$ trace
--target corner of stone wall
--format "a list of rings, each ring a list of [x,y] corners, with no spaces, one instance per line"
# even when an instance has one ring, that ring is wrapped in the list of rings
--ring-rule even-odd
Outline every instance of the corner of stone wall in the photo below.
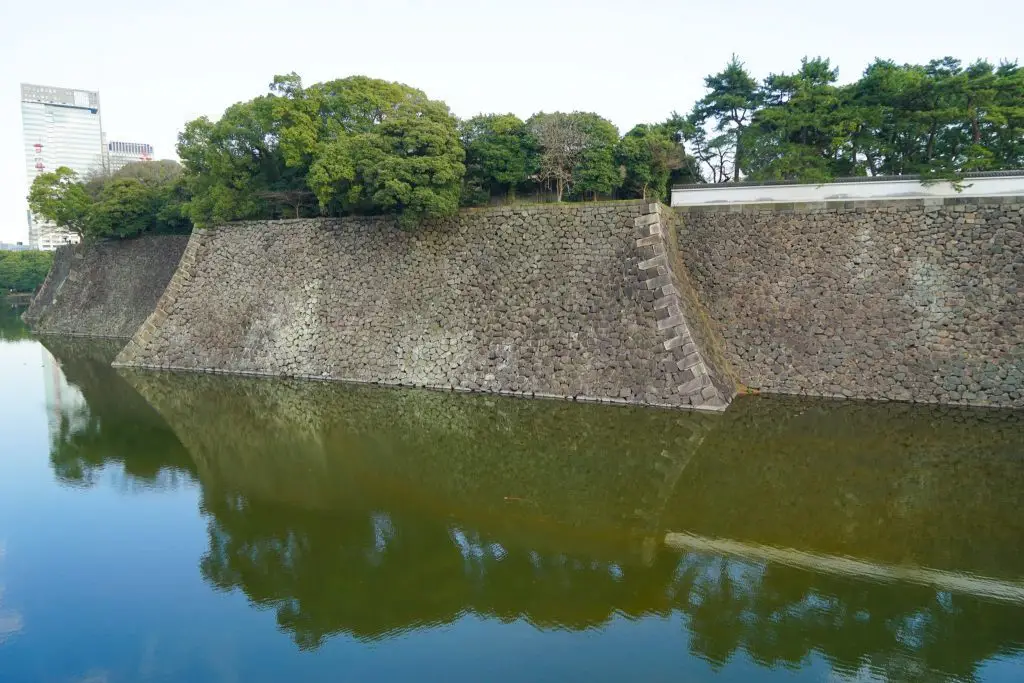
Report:
[[[724,410],[736,394],[735,383],[730,383],[729,374],[710,361],[713,350],[707,347],[713,341],[695,333],[694,306],[696,299],[685,273],[677,273],[682,264],[675,258],[668,216],[671,210],[657,202],[642,207],[642,214],[633,220],[639,232],[636,247],[640,259],[638,267],[644,276],[647,289],[656,291],[653,307],[657,318],[657,327],[663,336],[663,350],[681,382],[676,389],[682,401],[695,408],[710,410]]]
[[[44,281],[32,299],[29,306],[22,315],[22,320],[34,330],[51,307],[64,284],[70,276],[74,260],[81,257],[82,244],[61,246],[57,248],[54,255],[54,259]]]
[[[152,312],[111,364],[115,367],[151,367],[146,362],[146,353],[158,328],[168,317],[170,312],[188,281],[192,279],[202,241],[207,231],[195,227],[190,237],[175,272]]]

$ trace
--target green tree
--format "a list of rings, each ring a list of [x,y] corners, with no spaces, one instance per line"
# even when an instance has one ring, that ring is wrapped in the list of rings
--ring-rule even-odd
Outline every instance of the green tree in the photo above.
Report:
[[[404,225],[411,225],[425,218],[451,216],[457,209],[466,156],[459,139],[456,121],[444,103],[428,99],[423,92],[405,85],[357,76],[304,87],[296,74],[276,77],[272,85],[273,115],[279,126],[280,151],[287,168],[296,170],[295,178],[305,177],[308,188],[315,194],[322,212],[333,215],[352,212],[397,214]]]
[[[116,178],[105,184],[101,191],[99,200],[91,207],[90,232],[97,235],[125,237],[138,235],[152,227],[158,209],[156,193],[152,187],[142,181],[123,178]]]
[[[184,167],[186,189],[190,198],[185,209],[191,221],[200,227],[226,221],[262,217],[279,217],[274,204],[264,193],[304,187],[304,174],[287,169],[279,142],[280,122],[275,116],[275,96],[262,96],[248,102],[232,105],[216,123],[204,117],[188,122],[178,137],[177,151]]]
[[[685,154],[680,144],[673,138],[668,127],[641,124],[634,127],[619,141],[616,151],[616,160],[620,167],[623,180],[622,187],[628,195],[643,198],[651,196],[663,201],[667,199],[669,181],[673,172],[683,167],[685,163]]]
[[[129,164],[111,175],[93,174],[83,183],[67,168],[39,176],[34,183],[30,195],[30,204],[36,213],[62,227],[72,227],[81,236],[91,238],[135,236],[147,231],[178,232],[191,230],[191,223],[187,220],[185,208],[188,198],[180,165],[173,160]]]
[[[995,166],[1000,169],[1017,169],[1024,168],[1024,70],[1015,63],[1004,62],[994,71],[993,96],[990,107],[986,143],[995,156],[996,161]]]
[[[682,162],[679,168],[673,170],[670,174],[669,184],[684,183],[701,183],[706,181],[702,168],[703,161],[695,155],[687,152],[686,145],[696,147],[694,140],[698,132],[690,116],[682,116],[677,112],[673,111],[669,118],[658,126],[670,140],[680,145],[682,149]]]
[[[173,160],[129,163],[99,184],[90,212],[89,233],[94,236],[132,237],[147,232],[177,232],[188,231],[191,225],[184,215],[184,206],[187,202],[181,166]]]
[[[53,252],[31,251],[0,251],[0,293],[8,291],[23,292],[32,292],[42,284],[48,273],[53,260]]]
[[[60,227],[67,229],[83,237],[88,229],[91,200],[76,173],[68,167],[59,167],[55,171],[40,174],[34,180],[30,188],[28,199],[31,211]]]
[[[873,175],[919,174],[946,177],[967,171],[1018,168],[1024,159],[1024,78],[1016,64],[1004,63],[997,68],[981,60],[964,69],[956,58],[945,57],[922,65],[899,65],[889,60],[877,60],[868,67],[861,79],[850,87],[850,105],[854,118],[860,122],[851,136],[852,153],[864,159],[865,170]]]
[[[685,120],[674,114],[667,123],[681,136],[713,183],[746,176],[756,180],[785,179],[822,182],[839,176],[919,174],[936,178],[950,178],[969,171],[1019,168],[1024,162],[1024,76],[1016,63],[991,64],[981,60],[964,67],[957,58],[945,57],[921,65],[897,63],[880,59],[868,66],[860,80],[847,86],[837,86],[837,71],[826,58],[804,59],[795,74],[772,74],[758,87],[735,58],[722,73],[706,78],[708,91]]]
[[[752,127],[748,136],[748,167],[751,178],[759,180],[781,180],[785,179],[822,182],[837,176],[856,174],[856,159],[851,157],[851,136],[857,127],[857,121],[848,105],[849,95],[847,91],[836,86],[838,72],[826,58],[804,59],[799,71],[794,74],[773,74],[766,79],[760,96],[765,106],[754,114]]]
[[[424,219],[452,216],[458,211],[461,182],[465,172],[464,161],[465,153],[459,140],[456,121],[445,104],[428,99],[416,90],[414,95],[405,97],[395,103],[393,111],[372,131],[356,137],[352,145],[354,162],[363,192],[375,209],[397,214],[402,225],[411,226]]]
[[[619,141],[619,133],[614,124],[596,114],[587,112],[576,112],[572,114],[587,139],[573,174],[572,194],[583,199],[589,192],[596,201],[599,195],[612,195],[621,184],[622,177],[615,159],[616,146]]]
[[[518,188],[526,183],[539,169],[537,142],[524,121],[511,114],[491,114],[475,116],[460,123],[460,136],[466,151],[466,187],[472,191],[477,190],[488,196],[498,193],[506,194],[510,200],[514,200]]]
[[[557,201],[561,201],[566,192],[578,198],[585,197],[588,192],[595,197],[600,194],[612,194],[621,182],[621,177],[615,162],[615,148],[618,142],[618,131],[612,123],[594,113],[576,112],[568,114],[559,112],[547,113],[541,112],[531,117],[526,124],[537,141],[540,152],[538,178],[554,185]]]
[[[749,73],[734,53],[723,71],[706,77],[704,83],[709,92],[695,104],[690,118],[693,128],[694,144],[698,146],[697,158],[705,157],[716,162],[718,167],[727,161],[733,180],[738,181],[746,167],[745,132],[760,101],[760,92],[757,82]],[[707,133],[709,126],[714,134]]]

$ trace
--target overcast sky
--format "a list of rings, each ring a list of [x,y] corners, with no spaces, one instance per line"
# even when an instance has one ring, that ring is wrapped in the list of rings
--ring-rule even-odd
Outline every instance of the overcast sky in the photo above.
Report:
[[[358,74],[404,82],[446,102],[459,117],[484,112],[512,112],[524,118],[539,110],[589,110],[610,118],[623,132],[636,123],[663,120],[672,110],[685,111],[703,94],[702,77],[720,69],[735,51],[758,79],[772,72],[794,71],[803,55],[831,57],[843,82],[855,79],[875,56],[917,63],[949,54],[968,61],[1024,58],[1024,3],[1019,0],[859,0],[855,2],[778,0],[690,1],[435,0],[422,2],[385,0],[184,0],[141,2],[129,0],[0,0],[0,240],[28,240],[25,218],[26,175],[21,132],[19,84],[23,82],[100,91],[102,122],[110,139],[152,143],[158,158],[174,158],[174,142],[184,122],[200,115],[217,117],[227,105],[263,93],[274,74],[297,71],[306,83]]]

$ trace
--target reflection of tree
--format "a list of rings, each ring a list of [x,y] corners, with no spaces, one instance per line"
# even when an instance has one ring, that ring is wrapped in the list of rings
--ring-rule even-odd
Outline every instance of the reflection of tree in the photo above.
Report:
[[[201,573],[220,590],[241,590],[257,605],[275,610],[279,625],[303,647],[314,648],[335,633],[376,640],[410,629],[450,623],[466,612],[501,620],[525,619],[540,627],[579,630],[602,626],[613,616],[683,615],[691,651],[718,667],[742,652],[764,667],[800,667],[815,652],[846,674],[870,667],[899,679],[922,679],[938,671],[970,679],[981,662],[1024,642],[1019,608],[906,584],[879,584],[769,563],[744,561],[698,552],[657,552],[650,565],[630,534],[640,529],[649,538],[671,528],[833,554],[873,549],[866,559],[894,562],[937,559],[945,571],[970,571],[973,561],[997,577],[1017,570],[1015,520],[1007,517],[1007,503],[1017,499],[1012,478],[1020,420],[990,413],[958,425],[937,409],[856,404],[823,407],[796,401],[751,402],[710,423],[691,415],[316,384],[146,373],[128,378],[176,430],[198,464],[210,540]],[[947,495],[955,496],[971,520],[938,516]],[[990,500],[969,501],[971,491],[986,492]],[[987,465],[963,472],[965,460]],[[876,526],[883,517],[898,533]],[[950,548],[964,538],[976,547]]]
[[[617,612],[631,618],[677,612],[685,615],[691,651],[718,667],[742,650],[763,667],[799,667],[815,651],[826,657],[835,669],[851,674],[864,666],[896,672],[910,665],[971,680],[979,663],[1024,642],[1020,608],[908,585],[871,583],[772,564],[764,565],[698,553],[661,552],[650,567],[641,564],[637,555],[620,548],[619,559],[594,561],[586,555],[537,552],[530,545],[471,530],[468,521],[433,518],[398,509],[390,513],[368,501],[362,506],[351,500],[333,510],[310,511],[295,506],[253,501],[239,494],[206,489],[203,506],[209,521],[210,548],[201,563],[204,577],[222,590],[240,588],[257,605],[276,609],[279,627],[291,633],[301,648],[317,648],[329,635],[341,633],[369,639],[387,638],[401,631],[448,623],[468,612],[505,621],[524,619],[541,628],[581,630],[602,626]]]
[[[797,667],[815,651],[825,656],[836,670],[851,674],[865,666],[895,674],[909,663],[920,669],[973,681],[979,662],[1011,651],[1024,641],[1024,623],[1019,606],[987,602],[977,598],[950,594],[925,587],[902,584],[881,584],[822,574],[775,564],[761,565],[692,553],[683,556],[673,590],[672,607],[688,615],[692,650],[715,665],[725,664],[737,650],[744,649],[755,662],[766,667]]]
[[[16,341],[30,338],[30,332],[27,326],[21,321],[20,316],[24,309],[19,307],[12,307],[4,300],[2,291],[0,294],[0,341]]]
[[[388,513],[370,508],[315,512],[289,506],[256,503],[236,494],[216,494],[204,490],[204,511],[210,516],[210,549],[201,562],[203,576],[221,589],[242,588],[254,603],[276,609],[280,626],[293,633],[301,647],[317,647],[331,633],[345,633],[372,640],[410,629],[452,622],[461,612],[470,611],[508,621],[524,617],[540,627],[582,629],[605,623],[617,608],[634,617],[659,609],[656,601],[644,600],[635,605],[633,597],[643,594],[642,584],[628,568],[573,556],[545,555],[469,531],[457,523],[409,513]]]
[[[87,404],[61,414],[51,437],[50,461],[56,477],[63,482],[76,485],[92,485],[99,471],[112,464],[119,464],[132,483],[159,487],[174,486],[182,473],[193,477],[194,466],[186,451],[163,420],[109,365],[120,348],[120,342],[115,341],[50,338],[42,342],[60,363],[67,381],[79,389]]]

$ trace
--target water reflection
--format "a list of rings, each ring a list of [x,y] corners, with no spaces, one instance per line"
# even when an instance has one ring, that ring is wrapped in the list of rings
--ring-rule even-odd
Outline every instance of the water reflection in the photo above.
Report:
[[[55,475],[62,483],[81,486],[93,486],[101,473],[113,465],[123,473],[122,481],[133,488],[144,488],[176,486],[181,475],[191,480],[194,470],[193,462],[169,426],[145,400],[111,368],[110,364],[123,345],[123,340],[102,340],[62,337],[47,337],[40,340],[44,350],[43,374],[47,390],[47,405],[51,444],[50,459]]]
[[[23,626],[21,616],[17,611],[4,608],[4,586],[0,582],[0,646],[9,638],[20,632]],[[0,569],[2,567],[6,550],[4,541],[0,540]]]
[[[983,661],[1017,654],[1024,640],[1023,606],[904,582],[886,582],[707,552],[674,550],[661,544],[666,530],[891,563],[1019,581],[1024,575],[1019,493],[1024,473],[1021,420],[1014,414],[894,405],[820,404],[796,401],[751,401],[718,416],[207,376],[132,374],[127,378],[168,421],[197,462],[210,545],[201,566],[204,577],[221,590],[241,589],[255,604],[275,609],[278,623],[302,648],[315,648],[335,633],[379,641],[404,631],[452,622],[467,612],[504,621],[523,619],[545,630],[605,628],[615,614],[634,619],[684,615],[689,651],[719,667],[742,651],[763,667],[800,667],[815,651],[846,675],[866,669],[897,681],[938,673],[972,679]]]
[[[242,378],[115,372],[107,366],[117,346],[47,339],[45,344],[89,407],[63,422],[51,446],[54,476],[74,486],[96,485],[100,473],[113,468],[131,487],[159,488],[197,481],[207,537],[198,569],[207,584],[223,592],[241,592],[256,606],[272,610],[279,626],[302,650],[321,650],[337,635],[382,646],[475,616],[500,623],[527,622],[543,632],[603,633],[640,620],[655,626],[645,637],[664,640],[719,670],[739,660],[755,662],[765,674],[804,670],[821,660],[842,677],[894,680],[981,680],[984,665],[1022,656],[1024,604],[977,594],[968,582],[949,586],[897,580],[787,560],[789,552],[878,566],[929,570],[1019,587],[1024,576],[1024,526],[1019,512],[1024,481],[1024,426],[1014,413],[788,400],[745,400],[723,416]],[[784,555],[761,557],[727,549],[725,541],[739,548],[772,548]],[[665,543],[676,533],[705,543],[684,549]]]
[[[27,340],[31,337],[30,332],[21,320],[20,315],[24,312],[25,308],[20,306],[13,306],[0,295],[0,341],[16,341]]]
[[[1024,413],[891,403],[879,404],[766,399],[739,402],[710,436],[677,483],[668,526],[673,530],[831,555],[855,557],[880,563],[1024,579],[1024,515],[1019,514],[1024,497]]]

